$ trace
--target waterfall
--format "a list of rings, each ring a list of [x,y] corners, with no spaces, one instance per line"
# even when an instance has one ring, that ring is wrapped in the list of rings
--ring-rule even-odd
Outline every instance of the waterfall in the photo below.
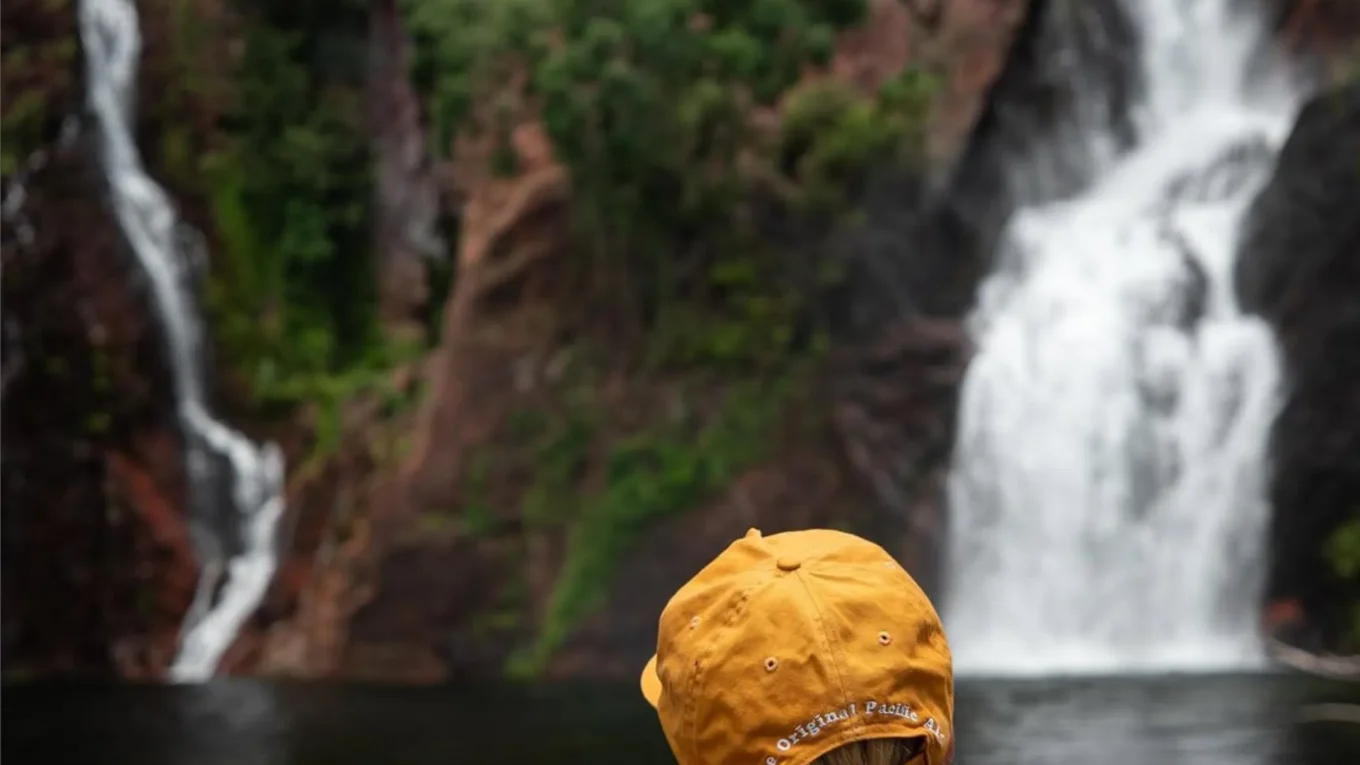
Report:
[[[1231,277],[1239,220],[1273,164],[1297,108],[1293,85],[1255,16],[1238,0],[1105,0],[1117,3],[1137,32],[1131,141],[1118,151],[1089,152],[1088,147],[1120,145],[1112,136],[1086,135],[1084,141],[1048,142],[1045,153],[1084,152],[1095,164],[1083,189],[1064,198],[1021,198],[1003,233],[993,272],[981,286],[969,327],[979,348],[964,380],[949,492],[951,514],[944,613],[959,672],[981,674],[1106,673],[1243,669],[1262,663],[1256,615],[1266,566],[1265,447],[1278,402],[1279,362],[1269,327],[1238,309]],[[1016,162],[1012,187],[1045,189],[1039,162]]]
[[[176,410],[184,440],[184,461],[189,491],[189,531],[201,567],[196,595],[182,625],[180,650],[168,673],[174,681],[200,681],[210,678],[243,623],[261,601],[276,568],[275,529],[283,510],[283,459],[277,446],[271,443],[259,448],[212,416],[205,394],[202,328],[195,301],[190,265],[194,246],[165,191],[145,173],[133,135],[133,107],[141,37],[136,9],[132,0],[80,0],[79,29],[86,56],[87,97],[100,137],[100,157],[116,219],[151,287],[155,309],[166,340]]]

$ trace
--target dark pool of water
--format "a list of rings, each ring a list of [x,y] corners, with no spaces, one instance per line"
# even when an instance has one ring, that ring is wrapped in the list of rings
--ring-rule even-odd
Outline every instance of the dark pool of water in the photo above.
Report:
[[[648,765],[672,762],[652,711],[637,696],[634,687],[478,688],[417,688],[224,680],[201,686],[145,687],[6,686],[2,695],[1,757],[6,765],[69,763],[92,765],[489,765],[565,763]],[[1241,676],[1024,681],[961,680],[957,690],[958,765],[1360,765],[1360,726],[1300,722],[1299,710],[1309,703],[1360,700],[1360,686],[1336,687],[1296,678]]]

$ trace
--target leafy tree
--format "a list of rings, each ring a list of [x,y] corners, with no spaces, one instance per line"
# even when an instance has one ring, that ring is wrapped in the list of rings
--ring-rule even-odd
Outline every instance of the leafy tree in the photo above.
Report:
[[[206,158],[203,168],[223,257],[208,292],[214,325],[231,358],[245,371],[253,393],[261,399],[291,401],[314,398],[332,378],[369,364],[380,347],[369,230],[370,166],[362,119],[365,16],[362,3],[346,2],[237,3],[246,20],[242,56],[235,70],[235,102],[226,115],[224,147]]]
[[[479,120],[471,105],[498,99],[518,76],[523,82],[521,96],[534,106],[572,183],[572,210],[583,270],[589,275],[610,274],[607,287],[596,279],[593,306],[650,329],[649,344],[661,362],[774,363],[787,354],[823,265],[809,253],[771,243],[757,200],[774,198],[777,209],[806,216],[810,204],[826,212],[843,199],[855,172],[889,151],[910,145],[918,137],[930,82],[914,74],[896,80],[877,98],[863,98],[842,85],[824,84],[800,100],[806,113],[789,140],[761,125],[755,115],[774,112],[806,73],[831,61],[837,32],[864,19],[865,0],[598,0],[407,0],[412,26],[424,44],[421,68],[433,91],[432,110],[445,135],[505,130],[507,126]]]

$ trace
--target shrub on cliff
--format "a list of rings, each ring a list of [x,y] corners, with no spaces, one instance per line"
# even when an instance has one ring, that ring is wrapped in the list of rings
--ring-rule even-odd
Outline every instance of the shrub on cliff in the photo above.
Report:
[[[1360,519],[1353,519],[1339,528],[1329,540],[1326,552],[1330,562],[1339,576],[1343,579],[1352,582],[1360,580]],[[1347,634],[1343,636],[1344,647],[1354,653],[1360,653],[1360,604],[1353,604],[1352,609],[1352,620]]]
[[[215,333],[257,402],[317,401],[339,396],[345,376],[385,361],[377,321],[370,229],[371,170],[363,119],[365,72],[359,64],[366,28],[366,4],[354,0],[277,3],[239,0],[235,4],[241,51],[234,67],[232,93],[214,148],[197,167],[212,213],[219,254],[207,294]]]
[[[654,362],[775,365],[796,345],[812,336],[806,329],[809,300],[832,270],[804,241],[777,241],[772,235],[774,221],[791,216],[830,215],[869,160],[885,161],[891,151],[917,146],[930,87],[926,79],[909,72],[871,99],[831,81],[818,82],[793,98],[791,88],[832,59],[837,33],[865,18],[866,0],[504,0],[496,5],[467,0],[407,0],[413,30],[423,40],[433,113],[444,137],[470,133],[490,134],[505,147],[516,119],[512,109],[493,106],[522,99],[536,111],[572,184],[571,211],[590,300],[574,299],[614,322],[643,328]],[[495,153],[502,172],[514,173],[513,157]],[[779,129],[769,117],[782,109],[790,116]]]

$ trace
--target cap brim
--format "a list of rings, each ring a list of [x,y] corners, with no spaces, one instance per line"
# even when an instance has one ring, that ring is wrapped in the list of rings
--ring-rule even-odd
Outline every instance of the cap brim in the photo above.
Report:
[[[661,682],[657,673],[657,658],[655,654],[648,662],[642,672],[640,680],[642,695],[653,708],[657,708],[662,690]]]

